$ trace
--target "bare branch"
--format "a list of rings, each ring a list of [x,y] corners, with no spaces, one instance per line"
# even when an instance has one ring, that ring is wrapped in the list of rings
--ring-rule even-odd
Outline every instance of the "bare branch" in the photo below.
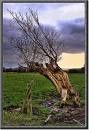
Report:
[[[22,58],[24,59],[24,63],[27,64],[28,67],[29,63],[31,63],[38,60],[39,63],[39,61],[42,62],[47,61],[51,63],[55,61],[55,63],[57,62],[59,55],[57,50],[58,48],[58,43],[60,43],[60,41],[58,41],[58,36],[57,32],[53,29],[48,27],[42,27],[40,24],[37,12],[32,11],[34,10],[29,9],[29,13],[26,13],[24,17],[21,13],[20,11],[18,14],[13,12],[9,10],[8,10],[10,14],[11,14],[13,18],[19,26],[24,35],[25,38],[20,37],[19,39],[15,39],[14,41],[16,45],[15,45],[17,49],[18,49],[21,54],[22,52]]]

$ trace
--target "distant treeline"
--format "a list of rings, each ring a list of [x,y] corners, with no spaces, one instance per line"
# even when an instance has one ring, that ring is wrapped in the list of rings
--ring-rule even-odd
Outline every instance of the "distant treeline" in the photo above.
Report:
[[[70,69],[66,72],[71,73],[84,73],[85,71],[85,67],[84,67],[80,69]]]
[[[13,68],[7,68],[3,67],[3,72],[34,72],[34,70],[30,70],[30,71],[25,67],[21,68],[23,67]],[[84,73],[85,71],[85,67],[84,67],[80,69],[73,69],[65,70],[69,73]]]
[[[23,67],[13,68],[7,68],[3,67],[3,72],[28,72],[28,71],[26,67],[21,68]]]

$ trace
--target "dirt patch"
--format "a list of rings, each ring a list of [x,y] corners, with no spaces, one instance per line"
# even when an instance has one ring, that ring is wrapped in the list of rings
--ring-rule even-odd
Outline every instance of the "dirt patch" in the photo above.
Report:
[[[80,108],[73,108],[71,107],[57,108],[56,107],[52,110],[51,111],[46,120],[45,119],[45,123],[50,122],[55,122],[53,121],[57,122],[61,121],[59,122],[71,123],[76,124],[77,123],[79,125],[83,126],[85,123],[85,111],[84,107]]]
[[[83,104],[81,104],[81,107],[74,106],[73,104],[69,104],[68,106],[68,104],[64,106],[61,108],[58,104],[58,102],[55,106],[55,101],[57,100],[45,100],[43,103],[44,106],[50,108],[50,112],[45,121],[44,124],[46,124],[50,122],[52,123],[53,122],[62,122],[72,124],[76,124],[82,126],[86,125],[85,124],[85,105]]]

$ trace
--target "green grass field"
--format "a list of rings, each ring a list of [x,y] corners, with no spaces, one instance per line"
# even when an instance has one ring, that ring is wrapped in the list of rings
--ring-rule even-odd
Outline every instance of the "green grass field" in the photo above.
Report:
[[[49,109],[41,105],[42,101],[50,96],[55,97],[59,95],[56,92],[56,90],[52,83],[47,79],[41,75],[37,73],[16,73],[12,72],[10,73],[3,73],[3,90],[2,88],[3,94],[3,108],[6,109],[9,107],[19,107],[21,106],[26,95],[27,87],[27,83],[34,79],[34,86],[32,88],[32,101],[33,107],[34,107],[39,111],[38,115],[34,116],[33,115],[33,120],[29,123],[29,119],[28,115],[14,113],[14,117],[13,114],[13,113],[5,111],[4,112],[3,117],[3,121],[4,125],[23,125],[25,122],[25,125],[36,125],[37,126],[41,125],[42,121],[46,118],[48,113],[49,113]],[[79,92],[80,93],[81,101],[84,101],[85,91],[85,83],[84,74],[80,73],[82,74],[76,73],[72,73],[74,74],[69,74],[69,75],[71,82],[76,88]]]

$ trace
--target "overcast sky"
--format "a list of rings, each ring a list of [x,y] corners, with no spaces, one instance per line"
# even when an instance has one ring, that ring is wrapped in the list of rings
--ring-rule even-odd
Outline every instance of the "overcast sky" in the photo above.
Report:
[[[11,16],[7,10],[8,9],[15,12],[19,12],[19,11],[24,14],[29,11],[27,10],[30,8],[34,10],[37,10],[38,12],[40,23],[44,25],[52,26],[59,31],[60,31],[65,42],[64,53],[68,53],[72,55],[72,53],[80,53],[80,54],[84,53],[85,49],[85,4],[83,3],[4,3],[3,6],[3,46],[4,66],[8,67],[12,67],[17,65],[17,60],[16,55],[13,50],[9,43],[9,37],[13,35],[18,35],[18,33],[16,29],[13,30],[11,27],[11,21],[12,17]]]

